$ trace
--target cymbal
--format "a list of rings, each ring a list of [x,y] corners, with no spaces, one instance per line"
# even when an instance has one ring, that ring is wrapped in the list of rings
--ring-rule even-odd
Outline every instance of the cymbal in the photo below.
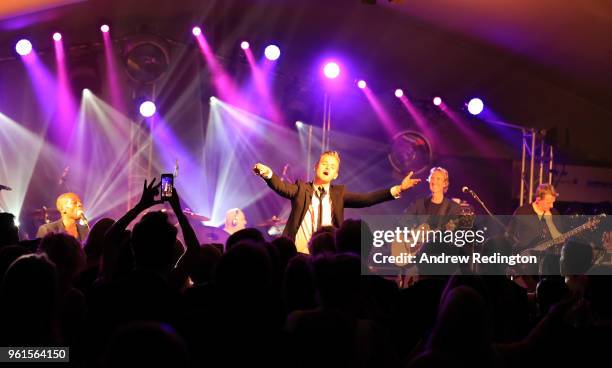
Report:
[[[225,244],[230,235],[230,234],[220,228],[209,226],[205,226],[195,226],[194,230],[200,243],[206,244],[211,243],[218,243]]]
[[[287,221],[279,218],[280,217],[274,216],[273,217],[260,223],[255,226],[260,227],[265,227],[272,226],[285,225]]]
[[[30,217],[37,218],[45,218],[45,212],[47,216],[50,216],[55,217],[59,215],[59,211],[58,210],[54,208],[49,208],[45,209],[43,208],[39,208],[41,209],[36,209],[29,212],[28,214]]]
[[[198,221],[208,221],[211,219],[205,216],[194,212],[188,209],[185,210],[183,210],[183,212],[186,216],[187,218]]]

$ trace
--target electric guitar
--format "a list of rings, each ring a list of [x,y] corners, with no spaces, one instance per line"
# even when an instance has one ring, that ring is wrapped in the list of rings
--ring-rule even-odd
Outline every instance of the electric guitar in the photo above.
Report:
[[[566,232],[555,238],[538,243],[533,246],[520,251],[520,255],[528,255],[535,252],[543,252],[555,246],[562,244],[569,239],[588,230],[591,230],[596,228],[606,216],[606,214],[600,214],[600,215],[592,217],[585,223],[573,229]]]

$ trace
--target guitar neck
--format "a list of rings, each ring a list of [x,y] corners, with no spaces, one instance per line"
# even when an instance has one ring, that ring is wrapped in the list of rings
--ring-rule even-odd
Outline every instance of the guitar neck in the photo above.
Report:
[[[600,220],[591,220],[571,230],[566,232],[555,238],[544,242],[537,245],[530,249],[538,251],[543,251],[553,246],[564,242],[568,239],[586,230],[590,227],[598,223]]]

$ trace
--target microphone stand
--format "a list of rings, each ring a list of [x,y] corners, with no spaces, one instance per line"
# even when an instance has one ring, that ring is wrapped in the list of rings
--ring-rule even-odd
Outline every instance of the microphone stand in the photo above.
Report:
[[[490,217],[500,226],[504,229],[504,235],[507,237],[511,237],[514,242],[518,242],[515,236],[509,234],[508,227],[496,217],[495,217],[485,204],[474,191],[468,188],[466,188],[467,190],[472,196],[481,206]]]

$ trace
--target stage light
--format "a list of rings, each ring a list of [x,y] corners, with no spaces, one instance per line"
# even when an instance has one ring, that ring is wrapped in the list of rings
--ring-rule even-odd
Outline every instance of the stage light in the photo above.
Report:
[[[91,91],[87,88],[84,88],[82,91],[82,95],[85,96],[89,96],[91,95]]]
[[[364,80],[360,80],[357,82],[357,86],[361,89],[364,89],[366,86],[366,82]]]
[[[433,104],[436,106],[440,106],[442,102],[442,99],[441,98],[436,96],[436,97],[433,98]]]
[[[108,33],[110,29],[109,25],[105,24],[103,24],[100,28],[100,30],[104,33]]]
[[[295,124],[298,129],[302,128],[304,124],[304,123],[300,121],[296,121]]]
[[[478,98],[473,98],[468,102],[467,106],[469,113],[473,115],[477,115],[481,113],[482,112],[484,108],[484,104],[482,100]]]
[[[139,110],[141,115],[146,118],[150,117],[154,115],[156,111],[156,107],[154,103],[151,101],[144,101],[140,106]]]
[[[250,45],[249,46],[249,42],[245,41],[242,41],[240,45],[240,47],[244,50],[245,50],[249,49]]]
[[[199,37],[202,33],[201,28],[197,26],[194,26],[192,29],[192,34],[197,37],[198,35]]]
[[[334,62],[328,62],[330,63],[326,63],[323,69],[323,71],[325,75],[328,79],[334,79],[338,77],[340,73],[340,68],[338,64]]]
[[[30,41],[25,39],[20,39],[16,44],[15,49],[18,54],[22,56],[25,56],[29,54],[32,50],[32,45]]]
[[[55,32],[52,37],[54,41],[58,42],[61,41],[62,37],[61,33],[57,32]]]
[[[278,46],[274,45],[270,45],[265,48],[265,49],[264,53],[266,58],[269,60],[273,61],[277,60],[280,56],[280,50]]]
[[[211,96],[209,100],[210,100],[210,103],[211,105],[216,103],[217,102],[217,98],[215,96]]]
[[[397,98],[401,98],[404,94],[403,90],[398,88],[398,89],[395,90],[395,95]]]

